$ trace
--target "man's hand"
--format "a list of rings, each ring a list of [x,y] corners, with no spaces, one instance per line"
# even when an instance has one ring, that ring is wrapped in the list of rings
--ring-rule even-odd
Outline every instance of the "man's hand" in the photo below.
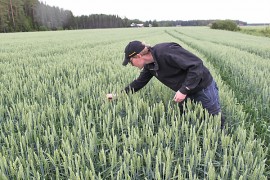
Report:
[[[176,102],[178,102],[178,103],[183,101],[183,99],[184,101],[187,95],[185,94],[183,94],[179,91],[177,91],[175,95],[173,100]]]
[[[106,96],[108,100],[111,100],[116,98],[116,94],[110,94],[112,93],[106,95]]]

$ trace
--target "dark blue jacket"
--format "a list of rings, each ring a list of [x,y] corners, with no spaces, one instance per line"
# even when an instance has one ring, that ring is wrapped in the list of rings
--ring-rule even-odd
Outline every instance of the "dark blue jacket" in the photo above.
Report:
[[[150,48],[150,51],[154,59],[153,63],[145,65],[141,72],[139,77],[126,87],[125,90],[127,93],[131,91],[130,90],[135,92],[139,90],[145,86],[150,80],[154,76],[161,82],[168,87],[175,91],[179,91],[184,94],[191,94],[199,91],[208,86],[212,82],[213,78],[209,71],[203,64],[202,60],[193,54],[186,50],[176,43],[162,43]]]

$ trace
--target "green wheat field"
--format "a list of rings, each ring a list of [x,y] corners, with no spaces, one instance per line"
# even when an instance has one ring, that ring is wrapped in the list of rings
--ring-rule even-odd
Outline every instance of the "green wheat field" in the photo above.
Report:
[[[219,179],[256,179],[265,180],[270,177],[270,145],[270,77],[270,39],[236,32],[213,30],[207,27],[175,27],[171,28],[141,28],[107,29],[0,34],[0,179],[120,179],[208,179],[212,180]],[[219,87],[222,109],[226,117],[226,128],[221,132],[219,117],[208,116],[200,104],[188,103],[185,116],[180,114],[177,104],[172,101],[174,93],[155,79],[151,80],[145,88],[132,95],[122,94],[121,90],[139,75],[140,70],[130,66],[122,67],[123,52],[126,44],[133,40],[139,40],[151,45],[162,42],[176,42],[202,59],[213,75]],[[117,93],[119,98],[111,102],[106,99],[106,93]]]

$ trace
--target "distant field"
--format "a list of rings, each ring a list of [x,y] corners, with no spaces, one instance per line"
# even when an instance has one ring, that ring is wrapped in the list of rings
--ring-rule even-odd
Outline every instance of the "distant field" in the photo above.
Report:
[[[269,25],[267,26],[242,26],[241,29],[241,31],[239,31],[247,34],[259,36],[270,37],[270,27]]]
[[[213,30],[206,27],[178,27],[176,28],[147,28],[105,29],[47,32],[0,34],[0,175],[0,179],[268,179],[270,175],[269,167],[270,117],[270,80],[269,76],[270,62],[270,38],[253,36],[236,32]],[[219,117],[210,117],[201,106],[189,103],[185,115],[180,115],[177,104],[171,103],[174,93],[154,79],[143,89],[134,95],[121,94],[120,91],[139,75],[139,69],[121,66],[125,44],[132,40],[140,40],[152,45],[161,42],[177,42],[204,60],[205,65],[210,69],[219,87],[222,108],[227,120],[225,133],[220,130]],[[109,102],[105,95],[110,92],[119,94],[118,100]]]

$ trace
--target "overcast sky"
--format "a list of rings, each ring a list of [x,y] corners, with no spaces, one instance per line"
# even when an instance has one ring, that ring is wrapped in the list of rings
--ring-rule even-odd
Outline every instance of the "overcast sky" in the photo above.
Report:
[[[56,6],[63,9],[72,11],[75,16],[97,14],[118,15],[122,18],[126,17],[129,19],[138,19],[143,21],[152,20],[196,20],[219,19],[223,19],[240,20],[249,23],[270,23],[270,0],[136,0],[132,1],[128,0],[39,0],[51,6]]]

